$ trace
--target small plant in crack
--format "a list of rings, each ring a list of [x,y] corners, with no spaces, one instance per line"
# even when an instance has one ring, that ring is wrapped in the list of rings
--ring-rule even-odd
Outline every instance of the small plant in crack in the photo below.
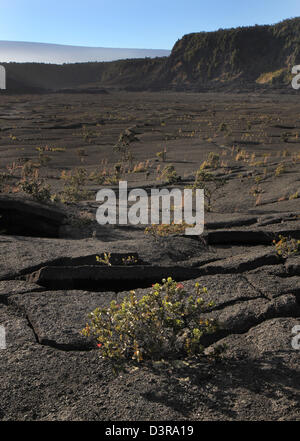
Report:
[[[96,262],[102,264],[109,266],[113,265],[111,263],[111,253],[106,253],[106,251],[103,255],[103,257],[101,257],[97,255],[96,258]]]
[[[123,257],[122,260],[122,264],[125,265],[134,265],[138,263],[138,259],[137,261],[136,257],[132,256],[126,256],[128,257]]]
[[[71,172],[62,171],[60,179],[64,182],[63,191],[56,195],[56,199],[60,200],[62,203],[75,202],[82,200],[87,200],[93,196],[92,192],[84,189],[88,177],[87,170],[83,168],[78,168]]]
[[[284,173],[285,173],[286,169],[283,163],[280,163],[275,170],[274,175],[275,173],[275,177],[279,177],[280,176]]]
[[[160,175],[158,179],[164,180],[167,184],[173,184],[177,183],[181,181],[181,176],[178,175],[173,165],[169,165],[165,166]]]
[[[190,188],[194,191],[197,189],[203,189],[205,198],[205,205],[206,211],[212,211],[212,199],[215,193],[226,184],[227,180],[224,178],[220,178],[216,177],[213,173],[208,172],[200,168],[196,173],[194,183],[190,186],[186,186],[186,188]]]
[[[156,241],[160,238],[164,238],[169,237],[169,236],[178,234],[180,235],[185,233],[185,229],[187,228],[191,228],[194,226],[192,225],[187,223],[183,221],[182,223],[176,224],[173,222],[169,224],[154,224],[146,227],[144,231],[145,236],[146,235],[151,235]]]
[[[39,177],[39,169],[33,169],[30,175],[27,173],[22,173],[22,179],[18,182],[16,190],[21,191],[32,196],[32,198],[39,202],[51,202],[51,189],[50,185],[46,185],[44,180]]]
[[[287,258],[290,256],[295,255],[300,253],[300,240],[295,239],[290,237],[286,237],[282,235],[279,235],[279,241],[273,240],[273,244],[275,248],[275,251],[278,256],[283,258]]]
[[[131,359],[140,364],[144,360],[179,359],[183,357],[199,357],[204,354],[204,348],[201,341],[203,335],[216,332],[218,328],[217,320],[204,318],[203,314],[209,312],[215,304],[204,299],[207,294],[207,289],[196,283],[193,292],[187,292],[182,283],[178,283],[170,277],[167,279],[163,279],[161,284],[157,283],[150,289],[149,293],[138,299],[135,291],[131,291],[129,295],[125,297],[119,305],[116,301],[112,301],[109,307],[95,309],[90,315],[91,322],[80,332],[85,336],[95,336],[100,352],[100,356],[110,361],[116,374],[125,367]]]
[[[165,148],[164,150],[156,153],[157,158],[161,161],[164,162],[166,161],[167,155],[167,151]]]
[[[10,177],[10,175],[4,172],[0,172],[0,194],[2,191],[4,187],[5,189],[5,184],[9,181]]]
[[[214,152],[210,152],[206,160],[201,164],[200,169],[201,170],[207,169],[208,168],[217,169],[220,165],[220,155]]]

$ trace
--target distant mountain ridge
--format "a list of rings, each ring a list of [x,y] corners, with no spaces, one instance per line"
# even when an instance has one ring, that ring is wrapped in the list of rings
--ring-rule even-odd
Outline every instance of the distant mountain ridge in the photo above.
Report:
[[[29,63],[20,64],[14,63],[4,64],[7,71],[7,88],[11,90],[60,90],[66,88],[113,88],[129,90],[189,90],[193,91],[216,90],[237,90],[269,88],[281,88],[286,91],[290,85],[292,77],[291,70],[294,65],[300,65],[300,16],[272,25],[255,26],[189,34],[177,41],[168,57],[145,58],[129,59],[109,62],[56,65]]]
[[[66,45],[41,43],[4,41],[0,41],[0,62],[17,62],[21,63],[28,62],[61,64],[66,63],[99,62],[108,62],[123,59],[150,57],[150,58],[168,56],[171,50],[149,49],[137,49],[117,48],[95,47],[90,47]]]

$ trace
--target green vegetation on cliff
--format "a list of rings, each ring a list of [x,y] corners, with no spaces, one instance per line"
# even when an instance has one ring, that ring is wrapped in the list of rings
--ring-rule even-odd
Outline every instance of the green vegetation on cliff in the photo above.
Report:
[[[168,81],[175,85],[202,85],[211,81],[224,82],[240,81],[253,83],[267,73],[272,73],[276,75],[269,75],[269,81],[272,82],[272,78],[281,78],[281,82],[287,82],[290,78],[286,73],[290,72],[293,65],[300,63],[300,18],[290,19],[272,26],[264,26],[242,27],[233,29],[219,30],[215,32],[207,32],[195,33],[186,35],[176,43],[169,58],[167,67]]]

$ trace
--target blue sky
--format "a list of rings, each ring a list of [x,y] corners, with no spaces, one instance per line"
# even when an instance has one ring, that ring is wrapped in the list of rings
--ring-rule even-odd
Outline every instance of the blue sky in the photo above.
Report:
[[[0,40],[39,42],[88,46],[109,47],[171,49],[176,41],[185,34],[193,32],[208,31],[224,28],[257,24],[271,24],[286,18],[300,16],[300,0],[294,0],[150,0],[32,0],[0,0]]]

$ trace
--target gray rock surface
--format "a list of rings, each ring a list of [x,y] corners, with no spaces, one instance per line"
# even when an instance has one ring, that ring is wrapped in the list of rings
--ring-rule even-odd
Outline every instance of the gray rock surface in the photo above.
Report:
[[[70,350],[73,349],[88,349],[95,346],[90,340],[80,335],[80,331],[84,328],[89,319],[89,313],[98,307],[109,306],[110,302],[117,297],[114,292],[95,293],[76,290],[77,291],[53,291],[33,293],[11,295],[8,300],[8,305],[19,311],[21,316],[25,316],[33,329],[40,344],[45,345],[54,346],[60,349]]]
[[[0,270],[0,325],[5,327],[7,348],[0,352],[0,376],[5,379],[0,384],[0,420],[139,420],[299,420],[299,351],[291,346],[293,328],[300,325],[300,261],[297,255],[285,259],[277,256],[271,243],[273,237],[285,231],[298,238],[299,224],[291,219],[291,212],[268,215],[209,215],[207,230],[202,238],[191,238],[173,235],[166,240],[145,237],[142,230],[117,228],[103,231],[103,235],[92,238],[45,238],[4,235],[0,236],[1,255]],[[219,345],[227,346],[219,362],[207,357],[197,360],[151,363],[146,361],[140,368],[131,363],[126,372],[115,378],[109,363],[101,358],[94,339],[82,336],[80,332],[89,320],[89,313],[99,306],[108,306],[113,298],[120,303],[133,287],[139,298],[147,293],[152,283],[157,281],[158,273],[160,278],[171,276],[182,283],[187,291],[192,290],[196,282],[207,289],[207,300],[215,302],[211,312],[206,312],[202,317],[217,319],[221,326],[220,331],[202,340],[208,355]],[[107,266],[96,265],[96,256],[109,251],[117,255],[138,253],[139,264],[135,267]]]

